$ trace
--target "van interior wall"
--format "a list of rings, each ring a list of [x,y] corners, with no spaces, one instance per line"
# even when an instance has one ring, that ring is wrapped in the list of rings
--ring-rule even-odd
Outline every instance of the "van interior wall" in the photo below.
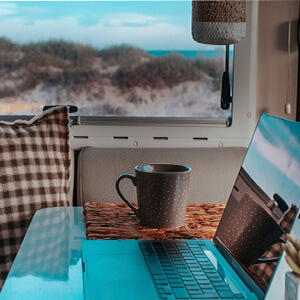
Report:
[[[84,148],[79,155],[77,169],[77,178],[75,188],[77,198],[75,204],[80,205],[89,201],[118,203],[122,201],[117,194],[115,188],[115,181],[121,173],[129,173],[134,174],[134,167],[139,164],[154,163],[168,163],[189,165],[192,169],[189,203],[223,203],[227,201],[244,156],[246,149],[242,148],[186,149],[130,149]],[[289,119],[296,120],[298,57],[297,32],[299,13],[299,1],[259,1],[258,33],[257,100],[256,98],[257,120],[262,113],[266,113]],[[122,193],[132,202],[136,201],[135,189],[129,180],[124,180],[121,184]],[[291,20],[290,71],[289,66],[288,40],[289,34],[289,16]],[[291,113],[286,115],[285,106],[288,102],[291,106]]]
[[[122,202],[117,193],[115,187],[115,183],[119,175],[126,173],[134,174],[134,167],[139,164],[158,163],[183,164],[192,167],[190,186],[190,192],[189,203],[199,204],[206,203],[226,203],[243,159],[246,150],[245,148],[185,149],[129,149],[87,148],[83,148],[80,152],[78,159],[76,188],[77,192],[77,200],[75,204],[80,206],[86,202],[103,202],[118,203]],[[120,188],[126,198],[131,202],[136,202],[136,196],[135,189],[130,180],[124,179],[121,183]]]
[[[288,119],[296,120],[297,89],[298,73],[298,43],[297,39],[299,11],[299,1],[290,0],[286,1],[259,1],[258,31],[258,52],[257,85],[257,118],[263,113],[271,114]],[[289,63],[288,41],[289,33],[289,15],[291,20],[290,72],[288,67]],[[286,114],[285,107],[286,102],[291,105],[291,114]]]

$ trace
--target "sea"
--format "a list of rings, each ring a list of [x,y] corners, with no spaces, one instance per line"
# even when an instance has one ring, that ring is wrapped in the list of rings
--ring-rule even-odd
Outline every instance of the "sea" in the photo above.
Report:
[[[217,48],[219,49],[213,50],[201,50],[197,51],[193,50],[152,50],[146,51],[147,53],[156,57],[161,56],[169,55],[174,53],[178,53],[182,55],[186,58],[194,58],[198,57],[207,58],[212,58],[225,57],[225,48],[223,49]],[[229,50],[229,57],[232,58],[233,56],[233,50]]]

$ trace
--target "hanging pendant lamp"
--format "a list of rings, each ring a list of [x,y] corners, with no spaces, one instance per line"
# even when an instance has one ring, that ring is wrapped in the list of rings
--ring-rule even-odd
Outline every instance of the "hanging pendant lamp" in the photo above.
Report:
[[[194,0],[192,3],[192,35],[194,40],[200,43],[215,45],[226,45],[235,44],[241,41],[246,36],[246,1],[224,0],[210,1]]]
[[[213,0],[209,1],[197,0],[192,0],[192,36],[195,41],[202,44],[219,45],[226,45],[225,62],[225,71],[223,72],[222,81],[221,92],[220,107],[225,110],[229,109],[232,102],[229,73],[229,45],[238,43],[246,36],[246,0]]]

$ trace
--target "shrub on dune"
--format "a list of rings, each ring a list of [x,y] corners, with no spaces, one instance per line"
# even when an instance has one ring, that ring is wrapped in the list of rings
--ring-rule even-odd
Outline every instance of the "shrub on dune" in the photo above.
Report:
[[[23,51],[30,53],[35,53],[46,54],[52,57],[58,58],[64,60],[72,62],[84,62],[87,58],[96,57],[96,51],[91,47],[78,44],[61,40],[51,40],[46,42],[33,43],[27,44],[22,47]]]
[[[129,45],[123,44],[119,45],[108,47],[98,51],[98,56],[106,63],[112,65],[120,64],[125,65],[129,65],[134,64],[139,61],[142,57],[149,57],[151,56],[144,51],[138,48]]]
[[[113,82],[117,85],[122,88],[142,87],[159,88],[169,87],[170,88],[186,81],[190,81],[200,80],[203,76],[203,70],[194,64],[193,60],[185,58],[179,54],[173,54],[159,57],[154,57],[148,62],[139,64],[139,65],[133,68],[126,66],[122,66],[117,70],[113,76]]]

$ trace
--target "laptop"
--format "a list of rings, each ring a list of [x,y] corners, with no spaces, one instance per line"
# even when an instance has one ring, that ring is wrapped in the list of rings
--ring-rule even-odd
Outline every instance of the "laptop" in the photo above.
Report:
[[[220,223],[213,240],[176,240],[154,241],[128,240],[85,240],[82,244],[84,294],[85,300],[98,299],[263,299],[273,277],[282,252],[280,243],[284,242],[298,214],[300,189],[300,123],[285,120],[267,115],[262,115],[259,121],[231,193]]]

